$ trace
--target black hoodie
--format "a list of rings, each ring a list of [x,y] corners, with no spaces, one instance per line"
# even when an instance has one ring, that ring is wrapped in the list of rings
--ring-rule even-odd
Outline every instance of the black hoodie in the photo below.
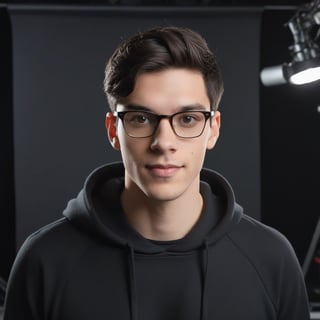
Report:
[[[189,234],[182,239],[173,241],[153,241],[144,238],[127,223],[121,207],[120,196],[123,185],[124,166],[120,163],[103,166],[94,171],[87,179],[77,198],[70,201],[61,219],[39,230],[27,239],[18,254],[10,276],[6,299],[4,320],[148,320],[305,320],[310,319],[304,282],[300,268],[291,246],[283,236],[273,229],[243,214],[241,207],[236,204],[233,192],[229,184],[222,176],[211,170],[202,169],[200,190],[204,200],[204,208],[199,220]]]

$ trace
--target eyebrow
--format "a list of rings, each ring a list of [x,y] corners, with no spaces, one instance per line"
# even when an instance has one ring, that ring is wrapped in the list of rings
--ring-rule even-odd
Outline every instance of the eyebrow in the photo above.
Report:
[[[194,103],[196,104],[192,104],[178,107],[176,112],[191,111],[207,111],[207,107],[199,103]],[[156,113],[149,107],[136,104],[127,104],[129,105],[124,105],[125,110],[132,111],[144,111],[154,113]]]

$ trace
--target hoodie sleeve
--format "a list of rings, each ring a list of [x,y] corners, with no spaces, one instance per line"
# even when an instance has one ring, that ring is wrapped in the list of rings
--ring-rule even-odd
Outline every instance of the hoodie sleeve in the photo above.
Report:
[[[13,266],[11,272],[8,283],[4,308],[4,316],[3,320],[16,320],[20,319],[37,320],[41,320],[45,319],[43,312],[43,296],[41,290],[41,268],[31,248],[32,246],[32,240],[28,239],[21,248],[16,258]]]
[[[279,293],[278,310],[279,320],[310,320],[310,310],[304,279],[300,266],[292,247],[289,242],[284,239],[287,243],[286,250],[283,250],[282,256],[280,258],[280,265],[278,278],[279,280]]]
[[[69,221],[64,217],[48,225],[43,227],[30,236],[22,246],[18,253],[12,268],[8,282],[4,310],[4,320],[23,320],[21,319],[35,320],[60,319],[59,312],[59,308],[65,286],[75,267],[79,265],[81,259],[86,252],[90,252],[91,244],[91,240],[89,236],[84,235],[71,225]]]
[[[287,238],[273,228],[267,226],[247,216],[240,223],[241,227],[235,229],[230,236],[233,242],[252,265],[261,281],[267,296],[273,307],[278,320],[310,320],[310,309],[304,279],[301,268],[293,248]]]

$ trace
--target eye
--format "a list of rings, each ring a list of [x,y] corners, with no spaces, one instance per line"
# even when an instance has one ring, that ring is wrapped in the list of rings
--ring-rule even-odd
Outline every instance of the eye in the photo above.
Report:
[[[133,116],[132,121],[142,124],[146,123],[148,121],[148,117],[145,115],[141,114],[137,114]]]
[[[154,115],[144,112],[139,112],[133,111],[135,112],[130,112],[126,113],[125,120],[128,125],[135,126],[147,126],[151,125],[155,121],[154,116]]]
[[[190,115],[185,115],[181,117],[181,122],[186,123],[184,124],[192,123],[194,121],[194,117]]]
[[[193,112],[189,113],[182,113],[178,115],[178,121],[179,125],[183,126],[187,126],[189,127],[197,124],[202,121],[202,114],[200,113]]]

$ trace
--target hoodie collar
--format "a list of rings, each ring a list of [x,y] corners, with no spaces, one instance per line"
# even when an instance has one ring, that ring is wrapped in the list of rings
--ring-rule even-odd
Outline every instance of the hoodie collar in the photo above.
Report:
[[[196,249],[203,245],[205,238],[210,246],[220,239],[225,235],[240,221],[242,214],[242,208],[236,204],[233,191],[229,183],[220,174],[208,169],[203,169],[200,176],[201,180],[200,190],[204,200],[204,204],[203,211],[198,222],[185,238],[175,241],[169,242],[165,245],[145,239],[130,226],[126,220],[121,207],[120,198],[123,187],[124,168],[122,163],[115,163],[102,166],[93,171],[88,177],[83,188],[76,199],[72,199],[63,213],[64,216],[84,232],[89,233],[106,241],[119,245],[134,248],[134,251],[149,254],[160,253],[164,251],[177,252],[184,252]]]

